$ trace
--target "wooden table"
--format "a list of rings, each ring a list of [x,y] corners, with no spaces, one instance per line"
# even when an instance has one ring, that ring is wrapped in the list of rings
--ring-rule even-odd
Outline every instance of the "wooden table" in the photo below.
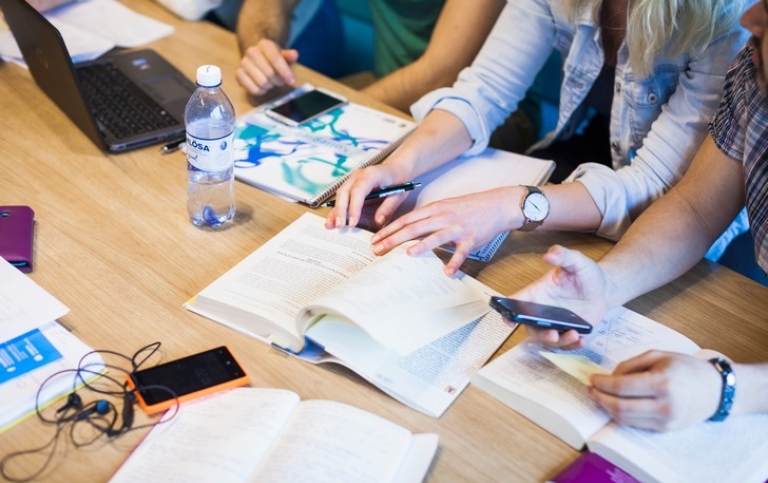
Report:
[[[428,476],[429,481],[542,481],[554,475],[577,456],[576,452],[504,405],[470,385],[440,420],[425,416],[393,400],[352,373],[341,368],[317,367],[285,356],[260,343],[185,310],[181,304],[310,208],[284,201],[242,183],[236,183],[237,213],[234,222],[219,230],[198,229],[189,222],[185,211],[186,167],[183,154],[161,155],[157,146],[121,155],[107,155],[97,149],[38,88],[25,70],[13,65],[0,63],[0,204],[27,204],[36,211],[35,271],[30,276],[72,310],[61,320],[91,347],[131,353],[151,341],[161,341],[164,358],[174,358],[227,343],[252,375],[254,386],[279,387],[295,391],[304,399],[330,399],[352,404],[385,417],[415,432],[436,432],[441,444]],[[742,362],[768,359],[768,289],[714,264],[702,262],[684,277],[629,304],[631,308],[690,336],[701,346],[719,350]],[[192,79],[197,65],[210,62],[223,68],[225,90],[241,115],[254,105],[233,79],[239,58],[234,35],[206,23],[185,23],[148,0],[126,0],[131,8],[176,26],[176,33],[149,46],[170,59]],[[577,234],[516,233],[510,236],[492,263],[469,262],[463,269],[501,293],[511,293],[540,276],[546,268],[540,257],[552,243],[562,243],[598,258],[612,245],[596,237]],[[107,480],[147,431],[142,429],[79,451],[65,443],[41,478],[45,481],[102,481]],[[46,443],[54,431],[33,418],[0,435],[0,455]],[[307,69],[297,68],[299,79],[332,88],[350,99],[395,112]],[[524,330],[510,337],[503,350],[523,340]],[[37,460],[28,460],[29,470],[37,468]]]

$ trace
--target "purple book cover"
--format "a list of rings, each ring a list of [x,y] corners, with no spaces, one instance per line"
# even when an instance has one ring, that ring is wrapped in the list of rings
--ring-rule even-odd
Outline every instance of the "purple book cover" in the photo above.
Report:
[[[555,483],[639,483],[636,479],[623,470],[596,454],[589,452],[584,452],[571,464],[549,481]]]

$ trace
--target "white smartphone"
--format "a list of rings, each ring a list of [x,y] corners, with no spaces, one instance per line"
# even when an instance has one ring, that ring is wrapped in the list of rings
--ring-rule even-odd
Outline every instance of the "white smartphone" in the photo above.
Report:
[[[287,99],[274,104],[265,111],[266,115],[282,123],[293,126],[296,126],[309,121],[333,109],[343,105],[349,102],[344,98],[336,94],[317,88],[305,92],[296,97]]]

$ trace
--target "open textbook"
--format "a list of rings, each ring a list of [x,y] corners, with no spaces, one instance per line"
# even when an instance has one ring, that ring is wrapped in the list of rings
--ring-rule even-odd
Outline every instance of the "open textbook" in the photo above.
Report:
[[[580,449],[586,444],[588,448],[642,481],[681,482],[764,482],[768,477],[768,415],[732,416],[724,422],[702,423],[690,429],[663,433],[652,432],[614,424],[603,410],[587,397],[584,381],[588,374],[598,371],[609,372],[620,362],[652,349],[684,353],[709,358],[712,352],[702,350],[692,341],[678,332],[627,309],[619,308],[608,315],[587,340],[585,348],[570,353],[546,350],[533,342],[525,341],[491,362],[472,378],[472,383],[500,400],[576,449]]]
[[[395,213],[394,218],[434,201],[456,197],[506,186],[528,185],[537,186],[544,184],[550,177],[555,167],[555,162],[491,148],[488,148],[475,156],[459,157],[448,163],[418,177],[417,181],[421,182],[423,186],[419,189],[412,192]],[[488,262],[510,232],[503,232],[481,247],[470,253],[468,258]],[[452,246],[445,249],[452,250]]]
[[[71,370],[76,368],[85,355],[93,350],[54,320],[68,313],[68,308],[11,264],[0,257],[0,433],[35,413],[36,404],[42,409],[60,397],[76,389],[82,382]],[[91,354],[82,363],[88,366],[88,373],[82,375],[85,380],[92,379],[104,370],[103,358],[96,354]],[[68,371],[55,377],[50,377],[61,371]]]
[[[286,390],[258,388],[239,388],[183,404],[173,418],[157,425],[113,476],[111,482],[150,482],[185,481],[208,482],[236,481],[281,482],[289,481],[338,482],[421,482],[426,474],[437,449],[438,435],[429,433],[413,434],[404,428],[366,411],[340,403],[322,400],[301,401],[296,393]],[[166,413],[165,419],[172,415],[173,409]]]
[[[352,171],[380,162],[415,128],[415,123],[411,121],[351,102],[345,104],[298,126],[285,125],[265,115],[266,109],[278,102],[298,95],[313,88],[309,83],[272,102],[258,107],[240,118],[235,128],[235,176],[239,180],[293,201],[299,201],[315,207],[331,196]]]
[[[402,249],[380,257],[373,255],[370,242],[371,233],[360,229],[326,230],[323,217],[306,213],[185,304],[189,310],[284,349],[312,363],[332,362],[343,364],[400,401],[432,416],[440,416],[466,386],[472,373],[479,369],[510,334],[511,330],[496,313],[488,310],[488,298],[493,291],[463,273],[450,279],[444,275],[442,262],[431,252],[418,257],[408,257]]]
[[[70,2],[46,12],[45,16],[60,32],[74,63],[93,59],[116,47],[131,48],[141,46],[172,34],[174,30],[171,26],[135,12],[117,0],[80,0]],[[25,66],[22,55],[10,31],[0,25],[0,57]]]

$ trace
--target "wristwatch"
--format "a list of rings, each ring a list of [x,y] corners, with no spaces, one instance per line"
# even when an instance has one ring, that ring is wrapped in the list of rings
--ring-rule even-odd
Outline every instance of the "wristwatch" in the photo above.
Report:
[[[541,225],[548,215],[550,210],[550,205],[548,200],[544,193],[537,187],[533,186],[522,186],[528,190],[528,192],[521,202],[521,206],[524,222],[519,231],[531,231],[537,228]]]
[[[734,373],[729,362],[724,357],[719,357],[708,360],[720,374],[723,382],[720,403],[718,409],[709,420],[717,422],[725,420],[730,413],[734,398],[736,382]]]

